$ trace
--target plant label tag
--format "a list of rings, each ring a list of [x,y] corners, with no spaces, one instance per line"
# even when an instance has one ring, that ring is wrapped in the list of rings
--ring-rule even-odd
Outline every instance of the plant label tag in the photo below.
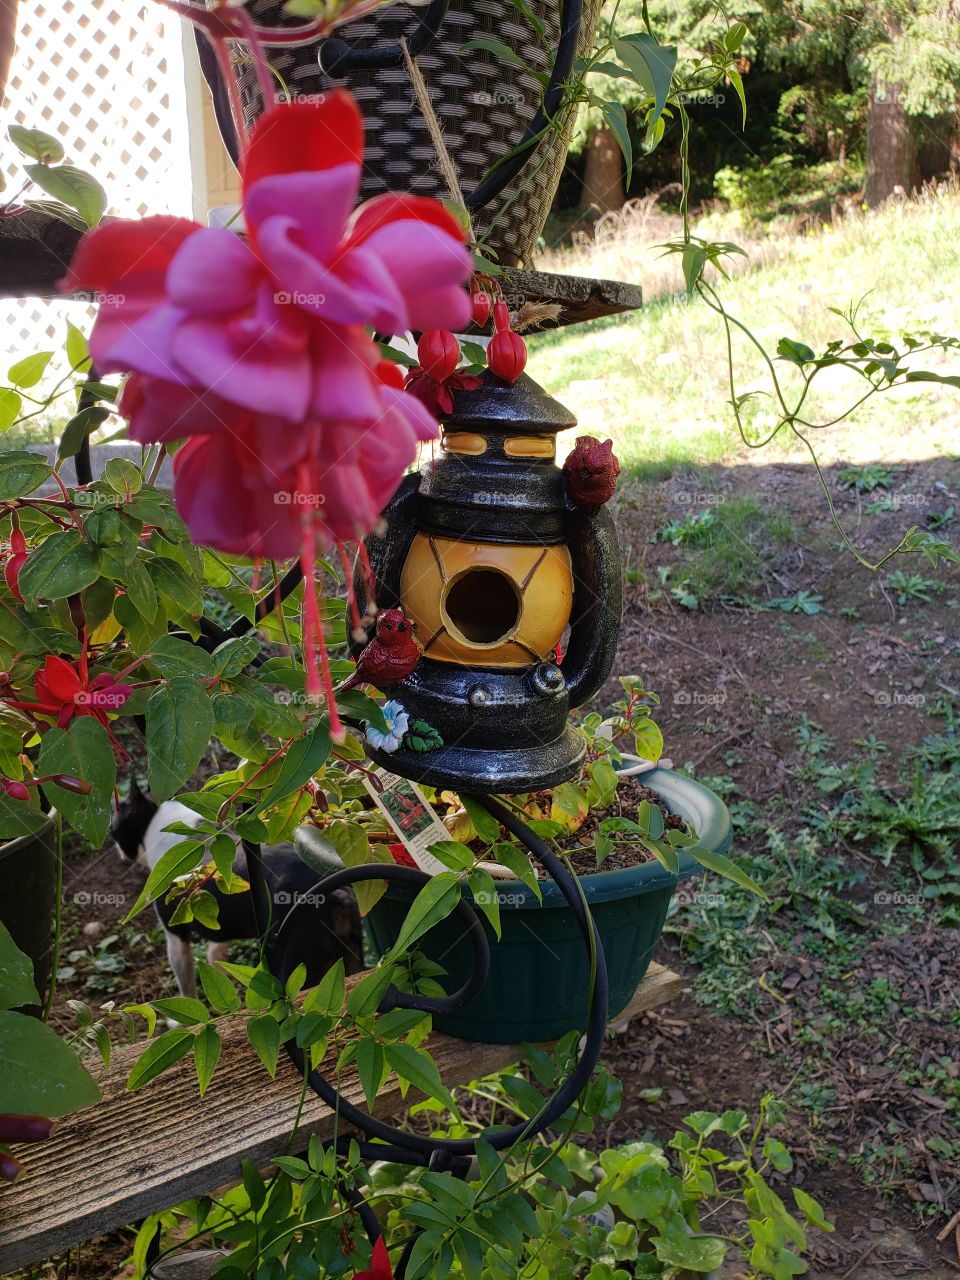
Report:
[[[383,791],[378,791],[368,776],[364,778],[364,785],[399,840],[421,870],[431,876],[450,870],[437,858],[427,851],[430,845],[450,839],[449,833],[438,815],[417,785],[407,779],[379,768],[376,776],[383,784]]]

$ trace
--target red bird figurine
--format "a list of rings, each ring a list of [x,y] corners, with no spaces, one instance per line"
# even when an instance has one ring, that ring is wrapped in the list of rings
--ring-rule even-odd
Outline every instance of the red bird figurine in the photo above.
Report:
[[[338,692],[343,692],[364,683],[369,684],[382,691],[400,682],[414,670],[420,657],[420,649],[413,635],[413,626],[400,609],[389,609],[378,613],[374,638],[366,645],[359,655],[354,672],[339,687]]]
[[[612,440],[600,441],[592,437],[582,436],[577,438],[574,448],[568,455],[563,465],[568,491],[572,500],[577,506],[598,507],[608,501],[614,493],[621,465],[612,450]]]

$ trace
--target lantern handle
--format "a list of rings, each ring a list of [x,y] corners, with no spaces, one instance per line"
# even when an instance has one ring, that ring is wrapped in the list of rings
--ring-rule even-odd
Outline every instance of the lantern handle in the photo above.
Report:
[[[622,571],[620,550],[616,527],[610,513],[604,508],[594,509],[573,509],[567,513],[567,543],[571,556],[574,585],[574,594],[570,620],[570,639],[560,667],[565,679],[571,708],[581,706],[602,687],[614,666],[622,608]]]

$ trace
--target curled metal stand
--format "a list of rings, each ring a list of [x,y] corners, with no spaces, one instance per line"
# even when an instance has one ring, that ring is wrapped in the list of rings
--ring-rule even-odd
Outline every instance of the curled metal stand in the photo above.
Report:
[[[591,959],[595,975],[586,1031],[576,1068],[531,1120],[498,1130],[484,1139],[490,1146],[501,1150],[546,1130],[574,1103],[590,1079],[602,1051],[608,1016],[608,984],[605,958],[596,927],[580,891],[579,884],[543,839],[537,836],[517,814],[490,796],[472,797],[521,842],[557,884],[573,912]],[[434,1139],[411,1133],[377,1119],[348,1102],[318,1069],[308,1069],[304,1051],[288,1040],[285,1050],[312,1090],[361,1136],[358,1146],[364,1159],[390,1161],[466,1177],[476,1148],[475,1139]],[[460,990],[442,999],[402,993],[391,985],[380,1004],[379,1013],[398,1007],[444,1013],[465,1005],[482,987],[489,969],[489,946],[484,927],[472,904],[462,899],[456,909],[473,949],[473,971]],[[283,981],[295,967],[284,946],[284,931],[297,912],[308,909],[307,901],[293,908],[273,937],[269,936],[270,900],[259,846],[245,842],[249,876],[257,919],[270,971]],[[419,870],[398,866],[371,864],[334,873],[316,884],[326,892],[374,878],[422,886],[431,878]],[[371,1242],[380,1236],[380,1225],[357,1191],[347,1197],[360,1216]],[[397,1280],[403,1280],[411,1241],[397,1269]],[[345,1152],[352,1138],[340,1137],[333,1145]]]

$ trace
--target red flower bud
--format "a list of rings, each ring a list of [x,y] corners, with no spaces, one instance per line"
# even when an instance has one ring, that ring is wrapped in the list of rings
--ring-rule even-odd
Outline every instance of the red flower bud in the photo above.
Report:
[[[485,326],[490,316],[491,306],[489,295],[482,289],[476,289],[471,296],[471,316],[473,323],[479,327]]]
[[[65,774],[56,774],[51,776],[49,780],[63,789],[79,795],[89,795],[92,790],[92,785],[89,781]]]
[[[399,389],[403,389],[405,379],[403,371],[400,366],[385,358],[377,363],[376,372],[379,381],[385,385]]]
[[[6,779],[0,779],[0,790],[12,799],[25,801],[29,799],[29,791],[26,785],[21,781]]]
[[[426,374],[438,382],[442,382],[456,371],[461,355],[459,344],[453,334],[449,330],[435,329],[423,333],[418,343],[418,356],[420,365]]]
[[[26,541],[20,528],[16,527],[11,530],[10,542],[11,552],[4,566],[4,579],[9,590],[18,602],[25,603],[19,588],[19,574],[28,556]]]
[[[487,361],[489,369],[499,378],[511,385],[517,382],[523,372],[527,357],[525,342],[519,335],[509,330],[500,330],[493,337],[487,347]]]
[[[511,330],[511,323],[509,309],[507,305],[504,301],[500,300],[495,303],[493,307],[493,312],[495,327],[498,332]]]

